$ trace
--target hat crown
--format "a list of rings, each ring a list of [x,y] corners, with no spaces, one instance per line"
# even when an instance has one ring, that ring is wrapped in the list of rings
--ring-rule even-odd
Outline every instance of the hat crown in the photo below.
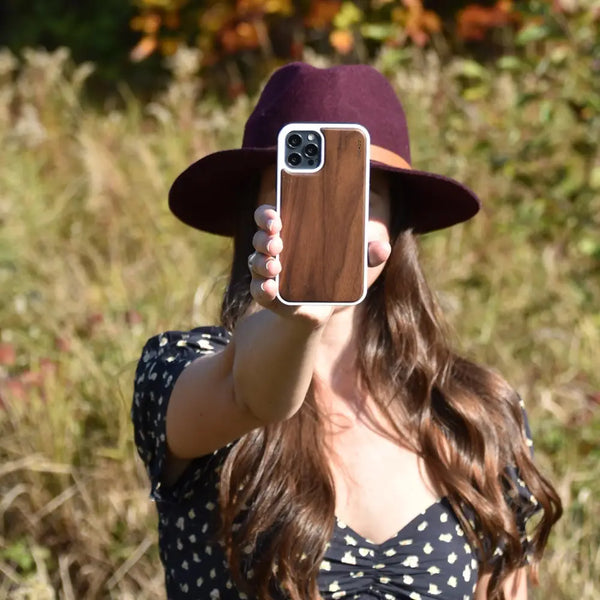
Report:
[[[290,63],[274,72],[265,87],[254,110],[246,123],[242,148],[268,148],[276,145],[278,133],[284,125],[294,122],[353,123],[363,125],[369,131],[371,143],[396,153],[410,163],[410,151],[408,130],[404,111],[399,100],[387,79],[375,69],[367,65],[343,65],[322,69],[302,63]]]

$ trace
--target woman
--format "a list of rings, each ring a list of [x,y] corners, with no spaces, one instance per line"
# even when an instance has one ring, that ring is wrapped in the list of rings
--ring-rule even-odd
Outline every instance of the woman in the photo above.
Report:
[[[323,70],[298,63],[285,66],[271,77],[247,123],[241,149],[215,153],[196,162],[177,178],[170,192],[170,207],[181,220],[199,229],[234,237],[234,252],[230,281],[222,304],[221,326],[161,334],[148,341],[137,369],[132,413],[138,450],[147,467],[159,515],[160,548],[169,598],[414,599],[527,598],[526,565],[536,566],[561,507],[557,493],[533,464],[524,409],[517,395],[499,375],[454,354],[446,340],[439,312],[418,264],[414,235],[466,221],[480,209],[476,196],[454,180],[411,169],[407,127],[402,107],[386,79],[369,66],[341,66]],[[280,253],[285,251],[285,232],[275,208],[275,140],[282,125],[291,122],[359,122],[370,131],[372,152],[367,297],[363,303],[351,307],[286,306],[276,301]]]

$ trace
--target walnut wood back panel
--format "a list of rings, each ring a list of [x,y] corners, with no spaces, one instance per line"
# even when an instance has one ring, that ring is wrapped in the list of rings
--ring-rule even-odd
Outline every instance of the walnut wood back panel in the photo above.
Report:
[[[280,257],[282,269],[279,279],[280,297],[290,302],[352,303],[360,299],[364,291],[365,245],[365,171],[367,167],[365,159],[365,138],[359,130],[324,129],[325,157],[323,168],[318,173],[281,173],[281,194],[280,207],[282,222],[282,236],[284,247]]]

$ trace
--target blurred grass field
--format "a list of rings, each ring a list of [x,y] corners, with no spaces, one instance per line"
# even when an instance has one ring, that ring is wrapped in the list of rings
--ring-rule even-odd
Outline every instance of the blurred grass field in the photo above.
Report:
[[[216,149],[237,146],[253,99],[243,98],[227,109],[203,101],[201,85],[192,75],[197,55],[184,49],[172,60],[173,82],[167,91],[143,106],[124,89],[122,105],[99,109],[82,98],[81,86],[91,67],[71,64],[66,50],[50,53],[27,51],[22,58],[0,52],[0,282],[3,289],[0,320],[0,599],[163,598],[163,573],[158,559],[155,508],[148,499],[147,482],[133,445],[129,413],[133,371],[144,341],[156,332],[214,322],[227,271],[229,241],[188,229],[170,215],[165,201],[171,180],[192,160]],[[584,56],[557,52],[535,68],[514,58],[488,70],[459,58],[442,67],[433,54],[414,51],[408,55],[383,54],[377,64],[390,78],[405,103],[412,135],[414,166],[454,176],[477,191],[485,206],[473,223],[423,237],[423,260],[464,353],[501,371],[526,399],[539,463],[560,491],[566,511],[553,534],[533,599],[597,600],[600,596],[600,259],[600,92],[598,80]]]

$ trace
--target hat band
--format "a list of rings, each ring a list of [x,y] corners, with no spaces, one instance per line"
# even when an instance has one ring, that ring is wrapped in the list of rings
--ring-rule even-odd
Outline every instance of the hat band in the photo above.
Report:
[[[370,156],[371,160],[397,168],[408,169],[412,169],[411,165],[403,158],[399,155],[383,147],[371,144],[370,149]]]

